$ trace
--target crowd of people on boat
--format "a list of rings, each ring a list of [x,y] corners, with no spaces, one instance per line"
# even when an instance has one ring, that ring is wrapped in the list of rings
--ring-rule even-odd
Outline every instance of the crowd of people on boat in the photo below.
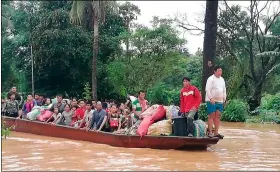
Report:
[[[166,106],[162,106],[164,109],[164,116],[156,113],[161,113],[159,105],[150,106],[148,102],[145,98],[146,94],[143,90],[139,91],[137,97],[130,96],[127,101],[118,103],[113,100],[102,102],[95,100],[87,100],[74,98],[70,99],[64,99],[63,95],[59,94],[53,99],[52,99],[41,94],[35,94],[34,98],[30,93],[27,97],[25,101],[21,103],[23,99],[17,91],[16,87],[12,87],[7,96],[7,99],[2,99],[1,108],[2,115],[17,118],[35,120],[54,125],[62,125],[87,130],[111,132],[116,132],[125,131],[131,128],[136,124],[145,123],[144,121],[147,116],[153,116],[153,122],[149,122],[148,120],[147,127],[161,120],[167,120],[175,119],[178,117],[186,117],[187,133],[187,137],[193,137],[195,128],[195,116],[198,116],[198,110],[202,100],[200,92],[197,87],[190,84],[190,78],[186,77],[182,78],[183,87],[180,92],[180,107],[176,110],[175,106],[170,107]],[[217,137],[222,138],[223,136],[218,133],[220,119],[220,115],[223,110],[223,106],[226,100],[225,80],[221,77],[222,71],[221,67],[217,66],[214,71],[214,74],[208,78],[206,86],[206,98],[208,117],[209,137]],[[213,121],[215,125],[214,135],[213,136],[212,129]]]
[[[42,95],[36,94],[34,98],[31,94],[27,96],[26,100],[20,110],[20,103],[21,99],[19,95],[16,91],[16,87],[13,87],[7,96],[9,99],[2,101],[2,115],[11,117],[24,119],[28,119],[32,120],[32,115],[36,116],[35,119],[36,120],[55,125],[62,125],[74,127],[83,129],[101,131],[114,131],[122,129],[131,126],[134,119],[130,119],[131,115],[130,116],[132,103],[133,102],[129,101],[117,104],[114,100],[102,102],[93,100],[87,100],[74,98],[70,99],[63,99],[63,96],[59,94],[53,99],[46,97]],[[140,90],[139,95],[140,101],[145,100],[145,92]],[[140,108],[137,106],[136,111]]]

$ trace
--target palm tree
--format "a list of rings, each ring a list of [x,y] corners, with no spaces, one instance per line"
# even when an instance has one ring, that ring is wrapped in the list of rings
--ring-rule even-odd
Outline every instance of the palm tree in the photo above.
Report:
[[[206,82],[208,78],[213,72],[214,67],[215,63],[216,46],[217,30],[217,19],[218,5],[218,1],[215,1],[207,0],[206,3],[205,24],[204,36],[203,53],[203,64],[202,83],[202,91],[203,103],[205,100],[205,90]]]
[[[99,39],[99,24],[100,24],[104,23],[105,19],[105,8],[108,6],[113,6],[114,1],[103,1],[97,0],[99,1],[90,0],[92,1],[74,1],[70,12],[70,22],[73,24],[80,25],[84,25],[84,26],[88,24],[93,25],[94,34],[93,35],[93,47],[92,68],[92,96],[94,100],[97,100],[97,73],[96,69],[97,65],[97,58],[99,47],[98,49]]]

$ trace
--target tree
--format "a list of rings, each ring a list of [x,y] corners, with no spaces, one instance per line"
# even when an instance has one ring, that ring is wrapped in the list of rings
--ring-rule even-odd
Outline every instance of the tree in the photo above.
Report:
[[[125,3],[120,5],[119,8],[119,12],[125,23],[126,29],[127,29],[127,33],[130,34],[130,29],[131,25],[134,20],[137,20],[137,15],[140,15],[140,9],[135,5],[129,2],[125,2]],[[129,57],[129,41],[128,37],[125,41],[126,47],[126,56]]]
[[[208,78],[213,72],[214,67],[215,65],[216,51],[217,29],[218,4],[218,1],[214,1],[206,0],[206,5],[204,23],[205,28],[204,29],[200,28],[199,27],[188,22],[187,17],[186,15],[178,15],[173,19],[177,25],[177,26],[182,28],[190,32],[195,35],[200,35],[204,33],[203,53],[203,62],[202,83],[202,101],[205,101],[205,90],[206,82]],[[192,31],[196,31],[198,33],[192,33]],[[201,53],[198,50],[197,53]]]
[[[206,3],[205,23],[204,37],[203,50],[203,64],[202,83],[202,95],[203,103],[205,100],[205,90],[206,82],[208,78],[213,72],[214,67],[215,63],[216,46],[217,32],[217,19],[218,5],[218,1],[215,1],[207,0]]]
[[[267,79],[268,75],[276,71],[279,66],[279,38],[272,36],[271,37],[269,32],[275,22],[280,13],[279,7],[270,14],[264,15],[262,13],[265,9],[269,11],[272,2],[267,1],[264,6],[260,8],[259,2],[255,0],[252,0],[248,8],[248,12],[239,12],[234,6],[230,7],[225,0],[224,2],[227,10],[227,15],[232,17],[234,20],[233,24],[229,26],[229,22],[225,21],[223,26],[221,25],[223,30],[226,30],[230,33],[226,34],[218,34],[221,41],[226,50],[230,55],[233,58],[237,61],[239,65],[243,66],[244,72],[242,81],[242,85],[247,87],[251,97],[249,101],[251,106],[251,110],[260,105],[260,102],[262,94],[263,85]],[[238,27],[238,31],[234,31],[232,25],[235,25]],[[244,18],[244,13],[247,14]]]
[[[7,1],[5,1],[1,3],[2,14],[1,15],[1,24],[2,30],[13,29],[13,26],[11,18],[13,12],[14,12],[12,7],[11,6],[11,2]]]
[[[178,67],[182,61],[184,65],[184,54],[181,53],[181,49],[183,48],[186,42],[185,40],[179,38],[178,31],[171,26],[172,22],[166,19],[161,19],[155,16],[152,24],[153,28],[151,29],[144,27],[138,27],[132,35],[121,35],[122,39],[125,40],[128,38],[131,44],[132,49],[131,50],[133,56],[129,59],[122,56],[116,59],[108,65],[108,77],[114,86],[114,90],[113,91],[121,94],[121,96],[126,96],[127,93],[134,93],[140,90],[152,87],[160,81],[168,76],[170,76],[178,71]]]
[[[242,96],[243,98],[250,97],[249,99],[251,110],[259,106],[260,100],[261,99],[263,86],[269,76],[277,71],[279,60],[277,47],[279,39],[268,35],[273,34],[278,35],[278,28],[277,19],[280,13],[279,10],[280,7],[278,2],[268,1],[265,2],[264,6],[260,7],[260,1],[252,0],[247,11],[243,11],[240,6],[236,5],[229,7],[226,0],[223,5],[220,6],[220,11],[218,20],[217,43],[217,56],[216,60],[226,69],[223,74],[226,79],[228,79],[227,84],[229,94],[229,98]],[[198,27],[189,23],[183,19],[177,17],[175,20],[179,27],[186,29],[188,31],[195,31],[204,32],[204,29]],[[256,55],[261,53],[269,51],[275,55],[270,56]],[[263,14],[264,11],[270,11],[267,14]],[[272,11],[271,7],[275,7]]]
[[[92,95],[93,99],[97,100],[97,59],[99,48],[98,46],[99,42],[99,24],[100,24],[104,23],[105,19],[105,10],[106,6],[110,5],[114,1],[95,1],[91,0],[93,1],[74,1],[70,12],[70,19],[71,23],[79,25],[83,25],[85,26],[89,24],[93,25],[93,47],[92,68]]]

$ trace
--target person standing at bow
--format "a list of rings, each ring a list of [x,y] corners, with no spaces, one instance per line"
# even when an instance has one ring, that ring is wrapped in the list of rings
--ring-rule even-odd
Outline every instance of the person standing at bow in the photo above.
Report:
[[[217,137],[221,139],[225,136],[218,133],[219,128],[220,124],[220,118],[224,108],[224,104],[226,103],[226,89],[225,82],[222,76],[222,69],[219,65],[214,68],[214,74],[210,76],[207,80],[206,87],[205,89],[206,93],[205,100],[207,104],[208,119],[208,123],[209,137]],[[215,127],[215,131],[213,136],[212,130],[213,122],[214,122]]]

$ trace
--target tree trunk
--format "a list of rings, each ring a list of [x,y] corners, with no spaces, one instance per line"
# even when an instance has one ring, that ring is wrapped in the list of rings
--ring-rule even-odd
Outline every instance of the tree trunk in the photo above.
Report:
[[[129,39],[128,37],[125,41],[126,47],[126,57],[129,58],[130,58],[129,53]],[[127,29],[127,32],[130,33],[129,24],[129,22],[127,22],[127,27],[126,25]]]
[[[204,39],[203,50],[203,64],[202,83],[202,101],[205,102],[205,90],[206,82],[208,78],[213,72],[213,71],[215,64],[216,45],[217,33],[217,19],[218,5],[218,1],[213,1],[207,0],[206,4],[205,23]]]
[[[95,14],[93,24],[94,29],[93,42],[93,49],[92,66],[92,98],[95,100],[97,100],[97,71],[96,73],[97,63],[98,48],[99,38],[99,23],[98,18]]]
[[[250,101],[253,101],[249,104],[250,106],[250,110],[254,110],[259,106],[261,102],[262,92],[263,83],[262,81],[260,82],[255,85],[255,89],[253,95],[253,100]]]
[[[126,42],[126,57],[129,58],[129,41],[127,37]]]

